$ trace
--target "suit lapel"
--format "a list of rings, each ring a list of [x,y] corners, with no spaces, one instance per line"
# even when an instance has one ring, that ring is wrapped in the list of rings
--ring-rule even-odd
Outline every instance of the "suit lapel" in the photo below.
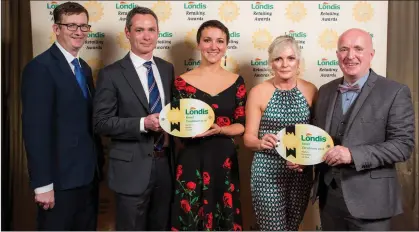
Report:
[[[334,111],[335,106],[338,95],[338,91],[337,90],[339,83],[341,83],[343,78],[341,78],[332,85],[329,90],[329,94],[328,95],[330,96],[329,101],[326,117],[325,131],[328,133],[330,133],[330,128]]]
[[[123,71],[122,71],[124,76],[127,80],[129,84],[139,100],[143,105],[149,114],[150,113],[148,101],[142,85],[134,66],[130,58],[128,53],[121,61],[121,66],[123,67]]]
[[[349,118],[347,127],[344,134],[346,135],[354,120],[359,111],[367,98],[371,92],[374,86],[377,79],[377,77],[375,73],[371,70],[370,74],[367,81],[364,85],[359,95],[357,100],[355,101],[352,112]]]
[[[56,59],[57,62],[61,72],[64,75],[59,79],[67,83],[66,86],[70,86],[71,87],[77,92],[79,96],[84,98],[83,93],[69,64],[65,58],[64,54],[63,54],[55,44],[54,43],[51,47],[51,52]]]
[[[154,60],[158,69],[161,79],[163,87],[165,98],[165,105],[169,103],[170,101],[170,88],[169,77],[167,71],[169,70],[167,70],[159,59],[154,58]]]
[[[92,74],[93,73],[89,72],[89,68],[85,62],[85,61],[80,58],[80,61],[83,72],[85,76],[88,89],[88,94],[91,100],[93,98],[94,94],[94,87]]]

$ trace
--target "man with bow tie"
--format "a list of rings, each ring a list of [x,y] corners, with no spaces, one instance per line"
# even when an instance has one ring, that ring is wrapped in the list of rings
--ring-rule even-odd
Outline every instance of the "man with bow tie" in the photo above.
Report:
[[[387,79],[375,73],[370,67],[372,59],[375,53],[372,43],[372,38],[367,32],[360,29],[351,29],[344,32],[339,38],[336,52],[343,77],[332,81],[322,86],[319,90],[317,102],[315,106],[313,124],[323,129],[330,134],[334,141],[335,147],[331,148],[324,156],[324,162],[316,166],[316,177],[313,192],[313,203],[319,197],[320,214],[322,230],[390,230],[390,218],[403,212],[400,191],[395,164],[408,160],[414,147],[414,112],[409,87]],[[289,168],[299,168],[295,165]]]

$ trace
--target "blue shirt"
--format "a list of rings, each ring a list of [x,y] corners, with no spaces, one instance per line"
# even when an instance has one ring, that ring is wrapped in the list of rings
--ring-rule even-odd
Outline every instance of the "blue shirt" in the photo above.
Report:
[[[352,91],[348,91],[344,93],[342,93],[342,106],[343,114],[345,114],[352,104],[356,99],[360,93],[362,91],[358,92]],[[363,86],[366,82],[370,73],[368,71],[368,74],[364,76],[357,81],[351,85],[344,80],[343,85],[353,86],[357,84],[358,84],[361,90]]]

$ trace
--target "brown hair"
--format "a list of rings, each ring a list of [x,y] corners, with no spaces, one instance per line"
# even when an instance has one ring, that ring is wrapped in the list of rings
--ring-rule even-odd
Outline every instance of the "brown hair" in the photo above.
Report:
[[[228,45],[230,37],[228,28],[222,23],[220,21],[216,20],[211,20],[204,22],[198,29],[196,38],[198,45],[200,42],[200,40],[202,32],[205,28],[217,28],[219,29],[226,34],[226,38],[227,40],[226,42]]]
[[[53,13],[54,23],[58,23],[61,22],[62,18],[62,15],[71,15],[85,13],[87,17],[88,21],[89,20],[89,16],[88,12],[83,6],[78,3],[74,2],[65,2],[65,3],[58,5],[53,11]]]
[[[132,19],[136,14],[147,15],[147,14],[151,15],[155,18],[157,25],[157,29],[158,27],[158,19],[156,14],[150,9],[145,7],[137,6],[129,11],[127,16],[126,19],[126,27],[130,32],[130,28],[132,25]]]

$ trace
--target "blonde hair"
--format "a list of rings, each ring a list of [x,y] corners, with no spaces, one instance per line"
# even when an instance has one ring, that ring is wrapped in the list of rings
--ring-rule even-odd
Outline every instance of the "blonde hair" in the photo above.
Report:
[[[297,59],[300,60],[301,56],[301,51],[297,42],[292,36],[284,35],[275,38],[273,42],[270,45],[268,49],[269,58],[268,61],[271,62],[277,58],[278,58],[280,52],[282,52],[285,48],[290,47],[292,48],[295,54]]]

